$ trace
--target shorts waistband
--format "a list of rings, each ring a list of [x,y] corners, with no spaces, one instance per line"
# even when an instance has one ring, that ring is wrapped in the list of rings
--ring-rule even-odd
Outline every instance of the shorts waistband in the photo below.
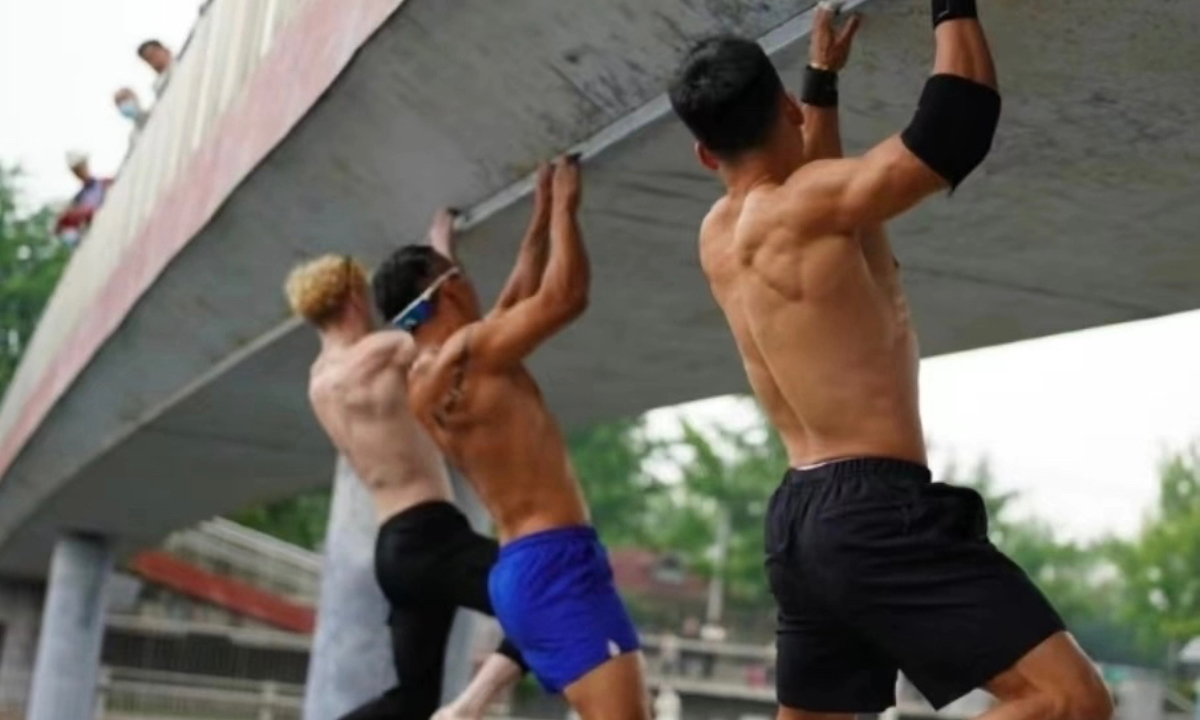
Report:
[[[785,478],[785,483],[790,484],[807,483],[820,480],[867,479],[877,476],[920,484],[932,482],[932,474],[927,466],[903,460],[884,458],[854,458],[845,460],[836,461],[806,469],[789,469]]]
[[[424,502],[414,505],[391,516],[380,526],[378,533],[382,534],[426,527],[432,524],[465,522],[466,518],[460,509],[451,502],[438,500]]]
[[[598,534],[593,526],[581,525],[555,528],[530,534],[515,539],[500,547],[500,556],[540,546],[556,544],[568,544],[581,541],[588,542],[599,542]]]

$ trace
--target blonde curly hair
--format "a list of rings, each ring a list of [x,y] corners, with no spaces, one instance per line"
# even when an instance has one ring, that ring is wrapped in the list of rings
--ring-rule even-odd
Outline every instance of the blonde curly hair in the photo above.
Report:
[[[318,327],[323,326],[338,315],[356,288],[365,292],[368,285],[367,273],[362,265],[349,256],[328,254],[301,264],[294,268],[287,279],[284,289],[292,311]]]

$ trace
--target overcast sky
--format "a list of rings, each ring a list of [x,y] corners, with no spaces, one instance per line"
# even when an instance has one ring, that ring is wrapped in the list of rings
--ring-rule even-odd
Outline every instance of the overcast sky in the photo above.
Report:
[[[934,466],[939,469],[951,455],[968,464],[984,454],[991,459],[1000,486],[1025,491],[1028,511],[1047,517],[1064,532],[1076,537],[1133,532],[1155,496],[1157,464],[1167,450],[1180,448],[1200,434],[1200,312],[931,360],[922,365],[923,405],[927,434],[935,441]],[[110,96],[117,88],[127,84],[149,101],[152,74],[134,54],[140,41],[155,37],[177,49],[185,38],[200,4],[195,0],[0,0],[0,162],[21,164],[29,174],[27,189],[31,203],[66,198],[77,188],[63,161],[68,148],[90,151],[96,173],[112,174],[124,154],[129,125],[117,115]],[[694,418],[728,417],[730,402],[714,401],[685,409]],[[658,413],[655,422],[659,428],[672,413]]]
[[[198,0],[0,0],[0,153],[0,162],[21,165],[29,175],[26,187],[29,202],[68,199],[79,185],[66,168],[65,152],[74,148],[91,153],[93,171],[101,176],[114,174],[124,156],[130,125],[115,111],[112,94],[123,85],[133,88],[148,106],[152,101],[153,72],[135,55],[141,41],[157,38],[175,50],[181,46],[198,12]]]

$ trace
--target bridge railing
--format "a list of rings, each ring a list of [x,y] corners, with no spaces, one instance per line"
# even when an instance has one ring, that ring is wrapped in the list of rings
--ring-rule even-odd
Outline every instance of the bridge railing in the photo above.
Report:
[[[194,720],[300,720],[302,716],[303,687],[287,684],[117,668],[105,668],[102,673],[98,696],[97,718],[104,720],[188,718]]]
[[[111,280],[116,266],[145,259],[126,257],[127,250],[144,229],[150,217],[196,156],[232,102],[237,98],[282,31],[309,0],[211,0],[204,8],[161,96],[84,240],[75,253],[43,315],[0,410],[0,438],[10,433],[31,395],[39,385],[49,361],[59,353],[76,327],[88,321],[89,310],[99,291]],[[60,386],[70,378],[58,378]]]
[[[176,556],[201,568],[243,581],[301,604],[315,605],[319,590],[321,563],[319,555],[223,519],[217,518],[172,534],[163,544],[163,548]]]

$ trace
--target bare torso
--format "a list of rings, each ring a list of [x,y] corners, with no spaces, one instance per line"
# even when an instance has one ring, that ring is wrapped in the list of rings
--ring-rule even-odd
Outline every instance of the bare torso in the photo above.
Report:
[[[400,512],[423,502],[452,499],[452,492],[443,459],[436,446],[408,408],[406,376],[411,355],[411,339],[398,332],[370,334],[351,347],[324,349],[313,365],[310,381],[310,398],[319,420],[335,445],[344,455],[372,496],[380,523]]]
[[[798,467],[852,457],[887,457],[925,463],[926,457],[918,404],[918,348],[896,262],[881,228],[860,230],[857,235],[829,235],[810,237],[778,220],[773,206],[784,201],[778,186],[759,186],[743,197],[727,197],[717,202],[703,224],[700,241],[701,261],[712,290],[731,327],[751,385],[766,413],[781,435],[793,466]]]
[[[477,322],[454,333],[442,347],[421,353],[410,373],[410,405],[445,454],[471,482],[496,523],[501,543],[544,530],[589,523],[588,511],[572,467],[561,429],[546,407],[539,387],[521,363],[501,370],[490,369],[471,357],[471,336]]]

